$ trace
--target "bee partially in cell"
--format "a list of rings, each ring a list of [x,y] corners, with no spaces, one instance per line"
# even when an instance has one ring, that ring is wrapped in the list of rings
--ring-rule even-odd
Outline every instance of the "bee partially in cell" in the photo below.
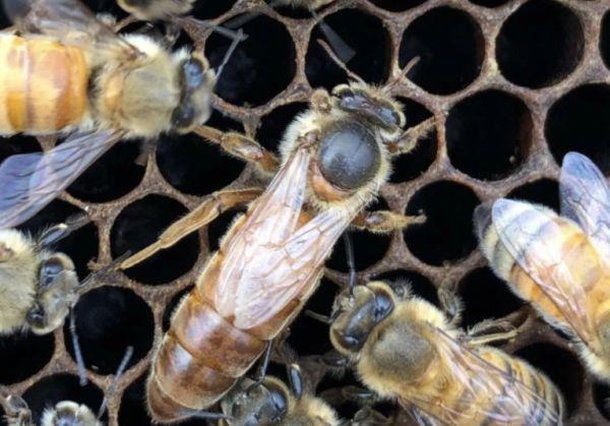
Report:
[[[564,157],[560,178],[561,215],[541,205],[503,199],[478,207],[475,211],[474,220],[482,250],[497,275],[506,281],[515,294],[532,304],[548,323],[573,337],[581,357],[591,372],[603,381],[610,381],[610,189],[604,174],[586,157],[577,153],[569,153]]]
[[[42,426],[104,426],[100,419],[106,410],[108,400],[105,396],[96,416],[88,406],[71,401],[60,401],[52,407],[46,408],[43,412],[39,424]],[[30,409],[26,401],[21,397],[14,395],[3,395],[0,391],[0,405],[5,409],[8,426],[36,426]],[[114,392],[118,380],[124,371],[133,354],[133,347],[128,347],[115,375],[113,382],[110,387],[108,393],[110,394]]]
[[[225,419],[221,424],[228,426],[262,426],[269,425],[292,426],[339,426],[340,422],[334,409],[321,399],[309,394],[305,390],[304,381],[300,369],[295,363],[288,367],[288,374],[290,385],[290,389],[279,379],[267,376],[259,383],[245,377],[222,399],[221,406]]]
[[[310,108],[295,119],[288,127],[281,143],[281,165],[278,170],[275,156],[244,136],[233,133],[208,132],[202,135],[225,145],[250,147],[242,157],[255,160],[260,169],[276,175],[264,192],[259,188],[232,189],[214,193],[198,207],[164,231],[156,242],[123,262],[122,267],[129,268],[207,224],[229,208],[250,203],[248,211],[235,221],[197,279],[195,287],[182,301],[173,315],[172,322],[154,357],[147,389],[149,409],[155,421],[171,422],[193,415],[218,401],[251,366],[275,337],[293,320],[319,283],[327,259],[335,243],[348,226],[352,225],[378,232],[390,232],[422,221],[423,217],[410,217],[391,211],[366,212],[365,208],[371,203],[389,177],[392,157],[410,151],[420,137],[432,129],[433,119],[406,130],[406,120],[400,106],[388,92],[403,74],[385,88],[373,87],[361,81],[335,87],[332,93],[318,89],[312,94]]]
[[[375,281],[362,285],[349,286],[336,298],[331,317],[330,337],[334,347],[348,359],[363,383],[382,400],[397,400],[419,425],[438,425],[468,426],[483,425],[562,425],[564,404],[561,394],[546,376],[526,362],[487,344],[514,336],[514,330],[504,330],[499,324],[489,321],[483,322],[466,333],[456,327],[457,316],[450,321],[443,312],[430,303],[411,294],[407,284],[398,284],[393,287],[382,281]]]
[[[44,153],[30,153],[11,156],[0,165],[0,228],[16,226],[33,216],[69,185],[98,158],[120,140],[135,138],[154,138],[165,132],[187,133],[206,122],[211,113],[210,98],[217,76],[201,53],[181,49],[171,53],[158,41],[145,34],[119,35],[99,20],[79,0],[4,0],[4,6],[19,32],[3,31],[0,35],[0,78],[3,82],[0,92],[0,134],[6,136],[22,133],[32,135],[70,135],[64,142]]]

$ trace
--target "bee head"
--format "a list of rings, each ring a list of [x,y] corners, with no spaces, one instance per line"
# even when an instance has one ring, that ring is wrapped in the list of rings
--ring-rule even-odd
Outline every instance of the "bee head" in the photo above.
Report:
[[[284,418],[287,413],[290,402],[290,397],[289,392],[285,385],[278,380],[267,376],[262,383],[258,384],[249,379],[242,379],[235,388],[231,390],[222,403],[222,407],[224,414],[231,418],[231,426],[254,426],[264,424],[274,424],[279,422]]]

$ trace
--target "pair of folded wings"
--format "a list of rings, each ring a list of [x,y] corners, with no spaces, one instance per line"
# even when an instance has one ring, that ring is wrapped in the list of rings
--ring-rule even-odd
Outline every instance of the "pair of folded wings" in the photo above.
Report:
[[[28,153],[11,156],[0,165],[0,229],[17,226],[30,218],[43,208],[65,189],[95,161],[124,136],[118,132],[108,131],[89,132],[72,134],[61,144],[45,153]],[[87,49],[120,49],[126,58],[130,56],[136,57],[140,52],[100,21],[95,16],[84,4],[77,0],[3,0],[4,11],[22,33],[38,33],[53,37],[67,44],[75,45]]]

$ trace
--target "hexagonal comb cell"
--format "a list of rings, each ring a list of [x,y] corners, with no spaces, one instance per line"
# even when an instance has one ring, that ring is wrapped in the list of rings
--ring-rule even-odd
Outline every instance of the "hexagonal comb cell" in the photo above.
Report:
[[[345,66],[366,81],[382,85],[394,80],[413,57],[420,60],[409,72],[387,88],[404,106],[408,129],[431,117],[436,120],[436,130],[420,141],[412,152],[394,158],[391,182],[380,189],[380,201],[368,210],[389,209],[398,213],[427,216],[427,222],[387,236],[352,230],[358,280],[411,281],[414,294],[440,306],[438,288],[454,288],[466,307],[462,324],[467,327],[487,318],[518,320],[519,332],[515,339],[497,346],[524,358],[548,374],[566,396],[568,411],[565,424],[588,425],[606,424],[610,419],[608,386],[599,383],[583,366],[570,342],[541,320],[494,275],[478,251],[472,223],[472,211],[480,202],[508,196],[558,208],[558,167],[567,151],[577,151],[589,156],[607,174],[610,167],[610,4],[601,0],[405,0],[339,0],[319,8],[315,13],[285,5],[277,9],[253,0],[194,1],[193,17],[221,24],[248,13],[251,6],[263,12],[242,26],[249,39],[239,44],[219,80],[212,103],[216,111],[205,125],[254,135],[265,147],[276,152],[285,127],[308,106],[313,89],[345,83],[349,78],[320,47],[318,39],[326,40],[321,21],[333,29],[356,54]],[[20,335],[0,337],[0,385],[25,398],[37,416],[60,399],[72,399],[98,409],[105,394],[109,410],[103,421],[111,425],[152,425],[145,406],[145,384],[155,344],[167,328],[175,306],[188,290],[238,211],[224,213],[218,220],[128,271],[111,271],[84,290],[74,312],[89,381],[86,387],[79,386],[71,339],[67,325],[46,336]],[[86,278],[92,259],[103,266],[129,250],[136,251],[153,242],[163,230],[213,192],[229,187],[261,186],[266,180],[250,166],[223,153],[218,147],[194,136],[165,135],[142,149],[136,141],[118,143],[53,203],[21,227],[33,234],[76,213],[84,213],[93,221],[56,245],[74,259],[80,279]],[[359,384],[355,376],[325,378],[314,360],[331,349],[327,325],[302,314],[293,322],[288,339],[325,396],[340,395],[344,386]],[[328,316],[336,294],[349,282],[343,241],[339,240],[327,265],[328,273],[305,307]],[[182,33],[177,45],[202,49],[214,67],[218,67],[231,41],[208,28],[192,39]],[[0,162],[11,155],[50,150],[56,143],[54,139],[17,136],[0,142]],[[113,390],[112,376],[128,344],[134,346],[134,356]],[[396,425],[410,424],[405,413],[390,403],[377,406]],[[115,0],[90,0],[95,11],[118,12]],[[352,417],[360,405],[343,401],[336,404],[343,416]],[[212,424],[201,419],[183,423],[187,425]]]

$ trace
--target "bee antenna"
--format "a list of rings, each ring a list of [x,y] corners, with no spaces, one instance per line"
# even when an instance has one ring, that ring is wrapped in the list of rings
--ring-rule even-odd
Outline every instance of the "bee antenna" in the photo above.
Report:
[[[190,17],[174,17],[173,20],[179,24],[184,27],[191,27],[191,31],[195,27],[209,28],[221,35],[225,37],[233,40],[237,39],[240,41],[246,40],[249,37],[241,31],[235,31],[233,28],[235,27],[230,27],[225,24],[224,26],[216,25],[204,20],[200,20]],[[182,28],[186,31],[189,32],[186,28]]]
[[[365,83],[363,79],[358,75],[348,69],[344,62],[342,61],[325,41],[317,38],[317,41],[326,52],[329,56],[336,64],[338,66],[353,80],[363,83]]]
[[[259,10],[256,10],[237,17],[233,18],[228,21],[224,23],[224,26],[229,29],[233,29],[239,28],[255,18],[261,15],[263,13]],[[281,5],[285,3],[283,0],[273,0],[267,4],[269,7],[274,8]]]
[[[73,307],[70,312],[69,321],[69,328],[71,336],[73,348],[74,349],[77,366],[80,386],[84,386],[88,384],[88,379],[86,373],[86,369],[79,340],[78,335],[76,331],[76,322],[75,318],[76,316]]]
[[[352,49],[334,29],[325,22],[322,17],[319,22],[320,29],[330,44],[330,46],[342,63],[347,63],[354,57],[356,52]],[[318,19],[319,15],[312,9],[310,12],[314,19]]]
[[[310,310],[305,310],[305,315],[309,317],[319,321],[325,324],[331,325],[332,323],[332,319],[328,316],[321,314],[315,312]]]
[[[48,228],[42,232],[38,238],[38,244],[42,249],[56,243],[87,224],[91,221],[89,217],[85,212],[68,217],[65,222]]]
[[[349,272],[348,285],[350,296],[353,296],[353,292],[356,284],[357,279],[357,275],[355,266],[354,253],[353,246],[350,234],[346,231],[343,236],[346,254],[346,258]]]
[[[134,350],[133,346],[128,346],[122,359],[117,369],[112,382],[109,388],[107,393],[106,393],[98,411],[97,418],[99,419],[103,414],[106,410],[108,403],[108,399],[107,395],[115,392],[119,379],[124,372],[129,362],[133,355]]]
[[[419,62],[421,58],[420,56],[416,56],[410,60],[399,74],[397,75],[385,86],[383,90],[386,91],[390,90],[392,88],[402,80],[402,78],[407,77],[407,75]]]
[[[246,40],[242,36],[244,35],[243,30],[239,29],[237,33],[239,37],[234,38],[231,43],[216,73],[216,79],[219,79],[223,71],[225,66],[234,52],[238,44],[243,40]]]

